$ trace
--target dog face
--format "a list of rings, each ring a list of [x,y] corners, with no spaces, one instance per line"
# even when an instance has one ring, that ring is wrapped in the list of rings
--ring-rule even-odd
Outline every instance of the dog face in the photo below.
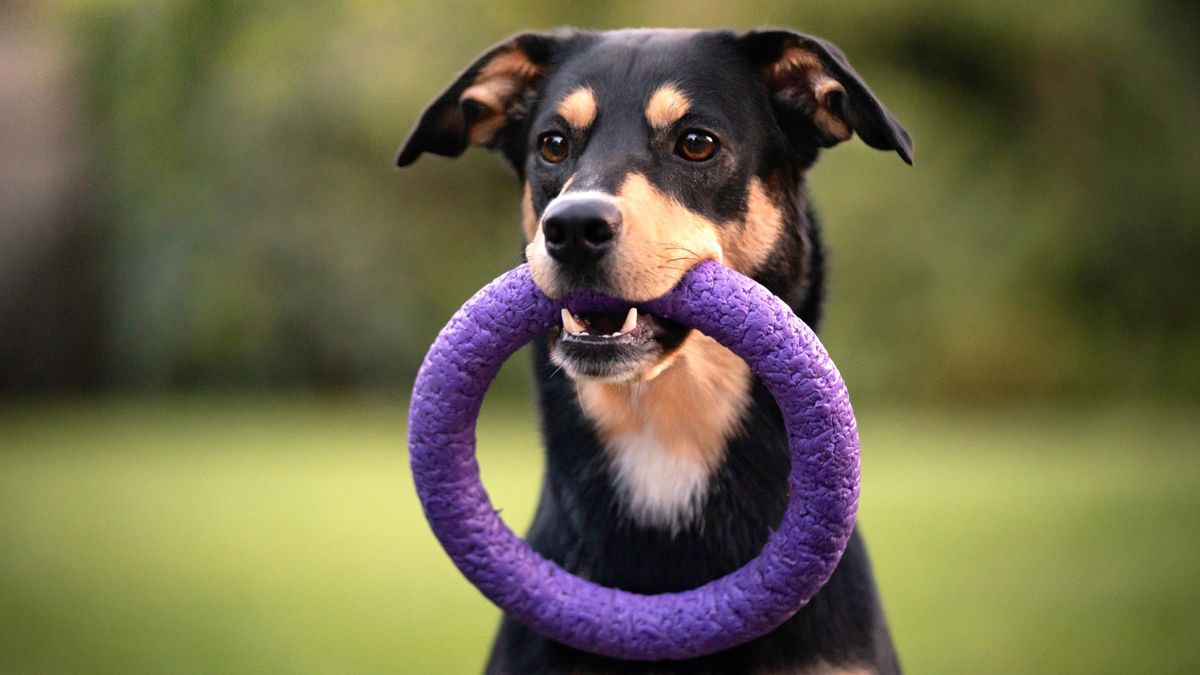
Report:
[[[782,30],[737,34],[713,31],[635,30],[604,33],[524,34],[495,47],[478,59],[428,109],[397,157],[406,166],[424,151],[456,157],[472,144],[500,150],[521,176],[525,254],[536,282],[551,297],[562,297],[588,288],[628,301],[629,309],[617,314],[578,314],[566,309],[562,324],[548,335],[552,359],[574,378],[613,381],[650,380],[667,367],[692,330],[638,310],[637,304],[664,294],[697,262],[713,258],[784,293],[782,286],[804,279],[809,252],[802,202],[804,176],[820,150],[857,134],[872,147],[893,150],[911,162],[910,137],[863,83],[836,47],[818,39]]]

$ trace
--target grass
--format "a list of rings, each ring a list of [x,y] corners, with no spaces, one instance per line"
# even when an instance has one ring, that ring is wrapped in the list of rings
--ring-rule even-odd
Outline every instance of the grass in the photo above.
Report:
[[[0,673],[219,673],[478,672],[499,614],[459,576],[432,538],[421,516],[406,465],[402,403],[370,399],[239,398],[10,403],[0,415]],[[860,519],[872,551],[896,641],[908,670],[918,673],[1200,672],[1200,453],[1200,419],[1195,410],[1146,407],[1036,408],[983,411],[858,410],[864,446],[864,497]],[[528,410],[487,406],[480,430],[484,479],[509,522],[521,531],[529,520],[540,475],[539,453]]]

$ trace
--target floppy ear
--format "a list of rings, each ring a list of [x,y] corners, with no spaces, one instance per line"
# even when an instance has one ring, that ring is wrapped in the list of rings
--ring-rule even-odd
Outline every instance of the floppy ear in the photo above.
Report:
[[[912,164],[913,142],[908,133],[871,91],[836,45],[819,38],[783,30],[761,30],[749,32],[737,38],[740,47],[758,69],[784,130],[791,134],[802,128],[815,129],[818,144],[827,148],[847,139],[855,132],[869,146],[883,150],[895,150],[906,163]]]
[[[488,50],[473,63],[423,111],[419,121],[397,153],[396,164],[401,167],[411,164],[424,152],[453,157],[461,155],[469,145],[493,148],[501,146],[523,119],[531,99],[540,85],[560,42],[566,37],[562,34],[552,35],[528,33],[518,35]]]

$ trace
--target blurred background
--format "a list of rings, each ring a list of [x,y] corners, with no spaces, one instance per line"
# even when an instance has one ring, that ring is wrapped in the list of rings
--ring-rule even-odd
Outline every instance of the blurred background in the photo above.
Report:
[[[423,106],[483,49],[520,30],[569,25],[600,29],[635,26],[790,27],[834,40],[917,140],[915,168],[853,140],[826,154],[811,179],[832,256],[824,340],[850,385],[863,436],[864,494],[861,513],[900,654],[910,672],[1197,672],[1200,668],[1200,310],[1200,8],[1182,0],[1067,2],[600,2],[557,6],[537,2],[327,3],[272,0],[0,0],[0,672],[478,672],[499,615],[453,568],[424,525],[407,470],[404,421],[410,381],[437,329],[471,293],[518,261],[517,182],[498,158],[479,151],[393,171],[391,157]],[[523,354],[507,366],[486,404],[479,437],[485,481],[511,526],[523,532],[532,513],[541,467]]]

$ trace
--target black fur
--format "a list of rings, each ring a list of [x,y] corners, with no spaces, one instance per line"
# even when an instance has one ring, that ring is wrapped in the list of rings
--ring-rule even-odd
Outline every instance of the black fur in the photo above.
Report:
[[[571,174],[594,189],[614,190],[627,173],[636,170],[677,201],[716,222],[734,222],[746,212],[746,186],[753,176],[763,181],[787,220],[784,234],[754,277],[782,298],[814,329],[819,325],[824,287],[824,258],[817,220],[804,192],[804,177],[821,149],[834,142],[813,125],[811,103],[787,88],[795,83],[765,82],[760,73],[789,47],[808,48],[846,90],[835,103],[838,116],[872,147],[894,150],[911,164],[912,143],[907,133],[875,97],[838,49],[823,40],[785,31],[751,33],[623,31],[609,34],[574,32],[519,36],[482,56],[427,109],[397,158],[404,166],[424,152],[456,156],[464,150],[472,111],[457,100],[489,58],[515,44],[545,70],[515,101],[504,126],[492,143],[530,184],[534,210],[540,214]],[[527,539],[538,552],[572,572],[605,585],[647,594],[690,589],[733,571],[757,554],[784,511],[789,460],[781,414],[771,396],[755,381],[744,426],[727,445],[722,465],[712,474],[701,514],[676,532],[638,525],[623,515],[600,438],[580,408],[572,381],[549,361],[547,336],[535,340],[534,363],[547,464],[539,506]],[[856,532],[830,581],[805,608],[771,634],[726,652],[684,662],[644,663],[611,660],[559,645],[506,618],[495,641],[487,672],[519,674],[581,672],[652,673],[711,673],[800,672],[819,666],[865,668],[886,674],[899,671],[861,536]],[[646,96],[664,81],[678,83],[694,104],[685,124],[711,130],[724,141],[723,154],[703,166],[683,164],[670,151],[676,129],[655,132],[639,120]],[[603,130],[584,138],[561,122],[544,101],[555,101],[582,82],[594,88],[601,114],[633,106],[640,114],[604,120]],[[538,135],[548,128],[573,136],[571,159],[549,166],[533,152]]]

